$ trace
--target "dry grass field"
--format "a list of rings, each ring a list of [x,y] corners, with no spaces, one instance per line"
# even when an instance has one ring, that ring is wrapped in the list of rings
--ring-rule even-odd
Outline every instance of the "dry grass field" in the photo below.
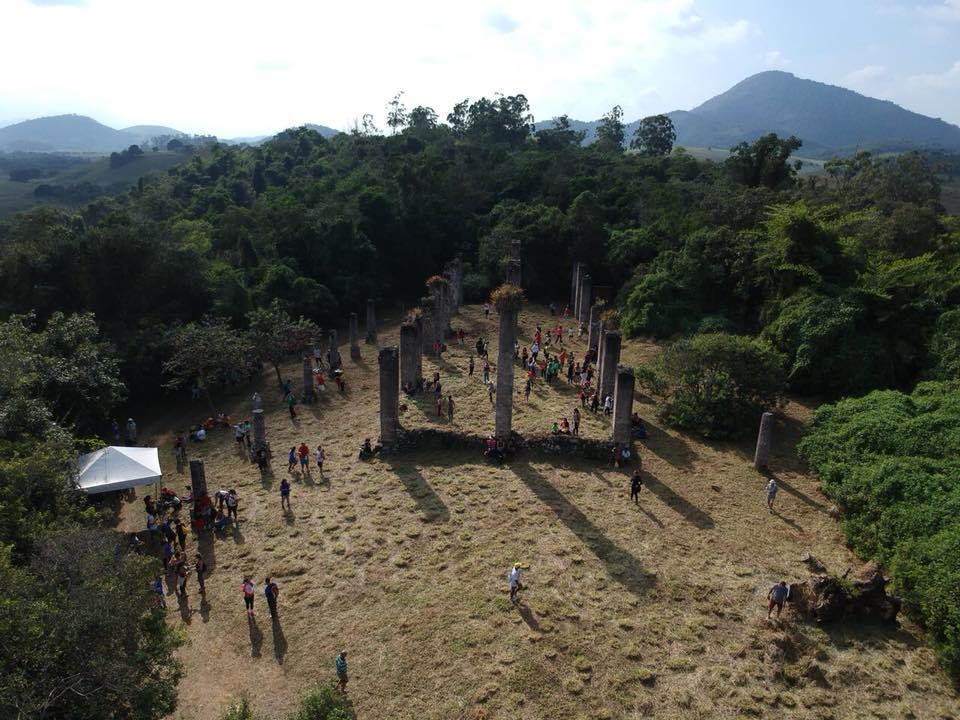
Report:
[[[355,363],[344,349],[348,390],[343,396],[331,391],[291,421],[269,372],[258,386],[266,402],[274,472],[265,482],[236,449],[231,432],[217,431],[191,455],[204,458],[210,489],[236,487],[241,499],[239,528],[200,546],[212,565],[202,605],[192,578],[190,608],[168,596],[170,622],[182,624],[190,642],[180,653],[186,668],[176,718],[214,720],[230,700],[245,692],[258,710],[275,717],[291,707],[303,688],[332,677],[335,652],[346,647],[350,664],[350,694],[359,718],[473,719],[640,718],[948,718],[960,716],[957,695],[915,627],[816,627],[785,612],[781,621],[766,620],[765,594],[775,581],[806,578],[801,556],[810,551],[834,570],[859,567],[814,480],[795,457],[795,445],[812,408],[792,401],[778,417],[771,465],[781,482],[776,514],[766,511],[763,478],[753,471],[750,443],[705,443],[661,428],[650,402],[638,394],[638,406],[652,433],[640,447],[645,482],[638,507],[628,501],[629,470],[531,455],[492,467],[477,453],[420,452],[359,463],[355,453],[363,438],[378,436],[376,349],[364,344],[362,360]],[[467,306],[455,320],[468,331],[468,346],[454,347],[439,368],[458,405],[454,425],[480,434],[493,429],[492,409],[479,373],[466,375],[466,353],[479,332],[496,343],[496,317]],[[166,484],[182,488],[189,476],[177,476],[171,450],[172,432],[205,414],[201,405],[178,399],[167,408],[144,409],[137,420],[162,450]],[[527,405],[519,394],[514,425],[523,434],[544,433],[554,418],[570,413],[575,396],[565,383],[547,388],[541,381]],[[302,441],[327,448],[325,477],[294,473],[291,514],[281,512],[278,484],[286,472],[286,450]],[[280,583],[280,622],[272,625],[260,590],[266,574]],[[522,564],[526,589],[517,608],[508,602],[506,574],[515,560]],[[256,622],[245,618],[240,586],[244,574],[253,574],[258,582]],[[431,409],[410,406],[400,417],[403,425],[446,424]],[[520,315],[522,339],[528,345],[535,320],[549,321],[544,307],[531,307]],[[222,400],[235,418],[246,412],[252,387]],[[141,501],[133,500],[124,507],[123,523],[128,530],[142,527]],[[631,363],[658,351],[654,344],[629,342],[623,356]],[[598,438],[610,432],[606,421],[584,413],[583,433]],[[399,317],[384,318],[380,344],[397,343]],[[299,364],[291,364],[288,377],[299,384]],[[578,358],[585,342],[574,340]],[[435,366],[424,358],[428,378]]]

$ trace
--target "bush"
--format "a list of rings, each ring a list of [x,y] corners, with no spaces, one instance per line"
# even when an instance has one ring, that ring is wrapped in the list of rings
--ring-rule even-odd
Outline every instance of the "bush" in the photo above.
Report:
[[[694,432],[708,438],[725,439],[742,437],[754,432],[761,412],[779,403],[785,383],[781,356],[756,340],[741,336],[714,333],[695,336],[673,343],[649,366],[637,373],[641,384],[652,394],[661,396],[664,400],[659,417],[673,427]]]
[[[853,548],[862,555],[871,557],[891,568],[894,586],[908,609],[923,621],[932,643],[946,669],[956,677],[960,672],[960,600],[955,589],[960,585],[960,528],[955,520],[960,512],[960,488],[955,481],[960,474],[960,383],[932,382],[919,385],[910,396],[897,391],[879,391],[818,408],[814,416],[812,428],[799,447],[801,454],[820,475],[825,493],[844,510],[844,529]]]
[[[478,273],[474,272],[465,274],[462,283],[464,293],[465,301],[472,303],[481,303],[487,298],[490,290],[490,284],[486,276],[482,273]]]
[[[328,685],[319,685],[306,693],[301,700],[297,709],[291,717],[291,720],[354,720],[355,714],[345,695]]]

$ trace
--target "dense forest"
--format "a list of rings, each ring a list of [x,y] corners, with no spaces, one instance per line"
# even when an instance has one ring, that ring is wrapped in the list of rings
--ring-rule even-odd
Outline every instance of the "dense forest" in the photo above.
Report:
[[[0,706],[30,718],[42,712],[64,717],[70,691],[55,670],[43,681],[14,685],[15,667],[50,668],[59,645],[36,642],[45,627],[60,622],[65,645],[84,645],[83,628],[71,619],[72,602],[50,603],[74,569],[62,559],[70,543],[104,544],[95,515],[65,487],[65,461],[105,432],[110,413],[128,397],[143,399],[160,392],[183,333],[246,331],[262,317],[281,317],[293,328],[335,327],[372,297],[380,303],[413,302],[423,294],[423,281],[456,255],[464,260],[467,301],[481,301],[502,280],[511,241],[521,239],[525,289],[530,297],[565,303],[574,259],[589,263],[595,284],[611,286],[622,331],[674,340],[670,367],[646,368],[640,378],[669,396],[665,419],[673,425],[720,438],[755,431],[753,410],[789,392],[833,400],[881,389],[909,391],[918,380],[941,381],[942,392],[955,392],[960,365],[960,220],[942,211],[937,174],[919,153],[879,159],[865,153],[827,163],[827,175],[799,178],[791,157],[803,139],[768,136],[738,146],[724,164],[699,161],[672,144],[672,128],[659,117],[646,120],[628,139],[617,107],[604,118],[590,146],[565,118],[535,133],[526,98],[518,94],[457,104],[443,123],[433,109],[392,104],[388,135],[370,124],[327,139],[305,127],[287,131],[259,147],[211,146],[162,176],[150,176],[121,196],[97,199],[75,214],[40,207],[0,225],[0,430],[0,522],[5,550],[0,554],[0,628],[32,655],[0,657]],[[122,608],[131,621],[125,633],[101,633],[96,657],[137,656],[124,678],[125,717],[155,718],[171,708],[178,667],[158,659],[180,641],[149,613],[145,601]],[[826,488],[851,507],[850,535],[858,551],[887,560],[882,539],[859,540],[867,526],[840,475],[831,475]],[[122,593],[150,571],[136,557],[114,567],[88,569],[104,588]],[[960,577],[959,569],[935,577],[909,571],[911,607],[932,621],[933,584]],[[81,694],[84,717],[106,717],[114,695]],[[957,626],[936,636],[943,658],[956,671]],[[818,470],[834,460],[811,443],[807,450]],[[49,532],[51,527],[89,528],[82,540]],[[820,414],[817,433],[845,432]],[[710,389],[709,399],[678,391],[699,384]],[[917,552],[935,553],[950,544],[940,539]],[[67,678],[72,654],[57,664]],[[711,371],[709,384],[694,376]]]

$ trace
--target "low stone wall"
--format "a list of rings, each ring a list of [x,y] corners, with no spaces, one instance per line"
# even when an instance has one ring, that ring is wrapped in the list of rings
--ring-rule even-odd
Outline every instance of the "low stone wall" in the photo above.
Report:
[[[564,434],[526,439],[514,432],[511,438],[517,453],[525,452],[545,456],[555,456],[560,455],[604,461],[609,461],[614,444],[611,440],[601,440],[582,438]],[[486,446],[486,437],[478,435],[433,428],[416,428],[412,429],[400,429],[395,452],[405,452],[428,449],[461,450],[482,452]]]

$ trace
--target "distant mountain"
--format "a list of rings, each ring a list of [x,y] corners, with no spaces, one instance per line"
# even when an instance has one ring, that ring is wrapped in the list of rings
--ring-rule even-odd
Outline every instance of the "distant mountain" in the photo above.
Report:
[[[73,114],[27,120],[0,129],[0,152],[62,152],[107,154],[125,149],[132,144],[141,144],[155,137],[167,135],[184,135],[181,131],[169,127],[156,125],[137,125],[118,130],[102,124],[92,118]],[[258,145],[274,136],[272,135],[222,140],[227,143]],[[339,132],[324,125],[306,124],[309,128],[328,138]]]
[[[29,120],[14,124],[0,129],[0,151],[57,152],[78,152],[107,153],[125,148],[134,142],[129,134],[106,126],[89,117],[77,115],[60,115]]]
[[[800,78],[782,71],[769,71],[754,75],[691,110],[667,113],[673,121],[677,132],[677,144],[693,147],[730,147],[742,141],[752,141],[763,134],[774,132],[782,136],[797,135],[803,142],[802,156],[817,157],[848,154],[860,149],[875,151],[899,151],[922,148],[960,150],[960,127],[907,110],[891,102],[868,97],[843,88]],[[588,140],[592,140],[598,121],[587,123],[572,123],[576,128],[588,130]],[[637,120],[627,126],[627,138],[631,136],[637,125]],[[552,124],[538,123],[538,127]]]

